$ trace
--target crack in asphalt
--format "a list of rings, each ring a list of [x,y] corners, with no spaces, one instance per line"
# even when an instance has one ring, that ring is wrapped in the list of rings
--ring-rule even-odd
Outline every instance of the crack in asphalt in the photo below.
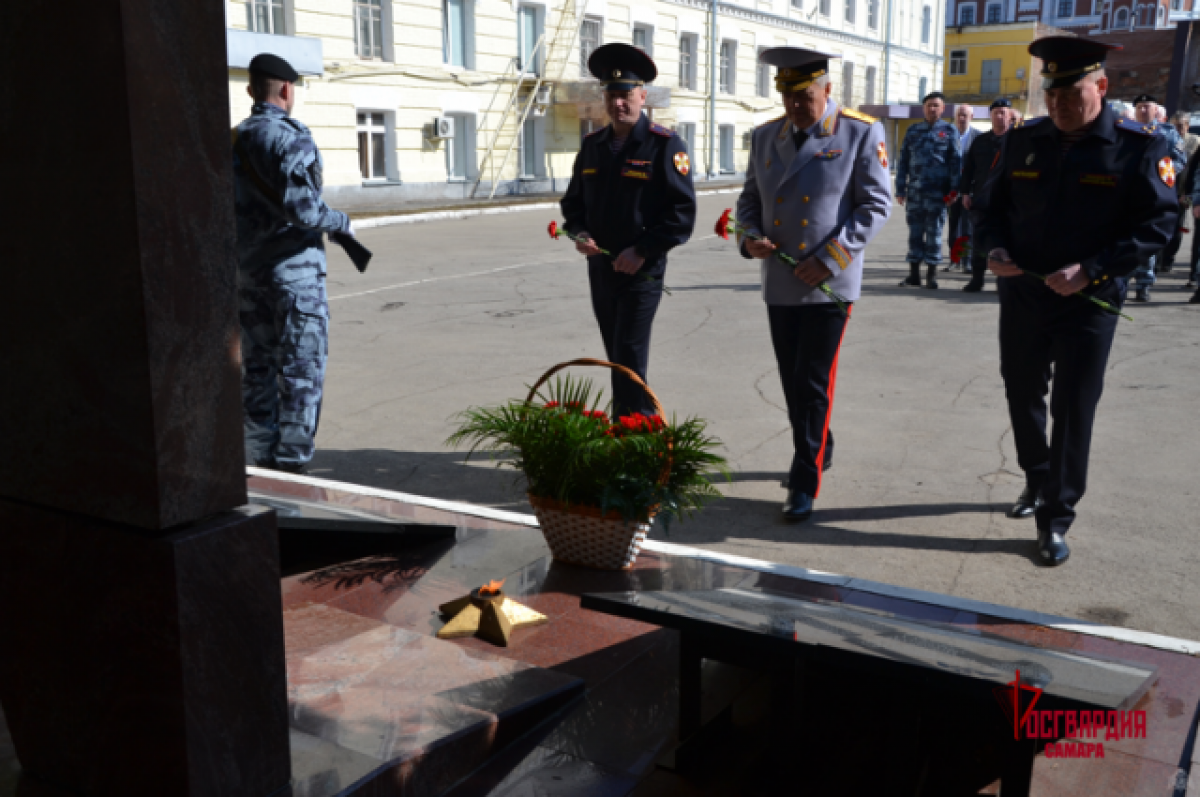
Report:
[[[978,374],[971,377],[960,389],[955,397],[952,401],[950,406],[952,407],[956,406],[957,402],[962,396],[966,389],[975,381],[983,376],[982,374]]]
[[[992,532],[998,527],[996,510],[993,504],[993,492],[1002,474],[1016,475],[1007,469],[1007,456],[1002,445],[1005,438],[1012,430],[1011,424],[1001,432],[996,441],[996,450],[1000,460],[997,470],[977,477],[986,487],[985,501],[989,505],[988,522],[982,534],[972,542],[970,548],[959,556],[959,562],[955,573],[949,585],[948,594],[953,594],[956,589],[971,555],[977,551],[980,543],[987,540],[992,536]]]
[[[768,376],[774,373],[778,373],[778,369],[770,369],[755,380],[754,387],[763,402],[787,415],[787,411],[785,407],[780,406],[766,397],[760,385],[761,381]]]

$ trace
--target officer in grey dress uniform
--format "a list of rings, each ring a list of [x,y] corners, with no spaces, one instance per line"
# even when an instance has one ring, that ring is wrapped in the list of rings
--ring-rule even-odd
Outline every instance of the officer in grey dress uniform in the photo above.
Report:
[[[250,62],[250,94],[254,100],[251,115],[233,130],[235,190],[244,415],[247,461],[258,466],[300,473],[312,457],[320,411],[327,354],[328,312],[325,283],[326,265],[323,234],[352,233],[348,216],[327,206],[322,199],[322,159],[306,125],[291,117],[298,75],[284,59],[261,53]]]
[[[740,246],[743,256],[762,259],[761,275],[771,334],[793,433],[794,449],[783,512],[787,520],[802,521],[810,517],[833,446],[829,429],[839,349],[848,318],[818,287],[823,282],[851,303],[859,297],[865,247],[884,226],[892,201],[884,129],[873,118],[839,106],[830,97],[829,60],[838,56],[801,48],[775,47],[760,53],[761,62],[778,67],[775,86],[782,94],[786,115],[758,127],[753,134],[745,185],[737,206],[737,218],[748,232],[765,237],[762,242],[743,235]],[[784,251],[800,263],[794,269],[777,256]]]

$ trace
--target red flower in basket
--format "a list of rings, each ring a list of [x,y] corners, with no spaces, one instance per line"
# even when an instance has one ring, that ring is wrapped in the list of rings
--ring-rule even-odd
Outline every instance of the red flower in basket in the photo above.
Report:
[[[728,240],[730,231],[730,221],[732,209],[726,209],[718,220],[715,226],[715,231],[717,235],[723,239]]]

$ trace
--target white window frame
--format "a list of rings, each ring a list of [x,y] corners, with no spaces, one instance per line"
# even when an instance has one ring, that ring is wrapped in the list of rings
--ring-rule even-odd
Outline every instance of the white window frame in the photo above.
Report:
[[[736,160],[734,154],[735,132],[735,125],[722,123],[719,127],[719,154],[720,172],[724,174],[731,174],[736,172]]]
[[[857,0],[845,0],[844,6],[845,22],[852,25],[856,23],[856,8]]]
[[[475,0],[460,0],[462,11],[462,29],[460,33],[461,63],[456,65],[452,61],[450,49],[453,37],[451,27],[450,6],[451,0],[442,0],[443,50],[443,63],[452,68],[457,67],[470,70],[475,69]]]
[[[922,102],[925,96],[929,93],[928,88],[928,81],[927,77],[923,76],[918,79],[918,94],[917,101]]]
[[[546,46],[544,42],[541,48],[534,50],[538,40],[544,38],[546,9],[544,5],[529,3],[520,3],[517,10],[517,55],[522,73],[528,75],[540,75],[546,59]],[[527,13],[532,13],[534,21],[533,42],[525,42],[525,33],[522,19]],[[531,54],[533,60],[532,64],[525,63],[526,52]]]
[[[446,141],[447,176],[448,182],[464,182],[474,179],[478,173],[475,136],[476,124],[476,114],[455,112],[444,114],[455,121],[455,134],[453,138]]]
[[[695,91],[697,87],[697,65],[699,45],[699,34],[685,32],[680,34],[680,88]]]
[[[976,8],[974,3],[962,5],[958,7],[958,25],[963,26],[976,24],[976,15],[975,17]],[[964,19],[969,15],[970,19]]]
[[[689,153],[695,152],[696,122],[688,122],[680,122],[677,126],[676,132],[683,140]]]
[[[949,76],[960,76],[968,74],[969,51],[965,49],[950,50],[949,57]]]
[[[842,89],[841,105],[845,108],[853,108],[853,90],[855,66],[853,62],[848,60],[843,60],[841,81]]]
[[[792,8],[799,11],[803,11],[804,5],[804,0],[791,0],[790,4]]]
[[[736,95],[737,79],[737,50],[738,44],[735,39],[723,39],[720,44],[719,53],[719,85],[720,93],[727,94],[732,96]]]
[[[929,4],[922,7],[921,22],[921,45],[929,45],[932,34],[932,8]]]
[[[985,24],[999,24],[1003,22],[1003,7],[1001,3],[989,2],[985,8]],[[996,18],[993,20],[993,15]],[[1069,0],[1071,1],[1073,5],[1073,0]]]
[[[247,30],[254,32],[276,35],[294,35],[294,9],[293,0],[246,0],[247,24]],[[270,10],[278,9],[278,18],[272,13],[267,14],[265,30],[257,24],[257,11],[260,7]]]
[[[867,24],[869,29],[874,30],[878,30],[878,12],[880,0],[867,0]]]
[[[1171,0],[1170,6],[1172,11],[1183,11],[1183,4],[1182,0]]]
[[[533,180],[542,179],[545,175],[545,163],[543,119],[530,115],[519,130],[517,147],[518,153],[518,160],[517,167],[519,180]],[[527,161],[531,151],[534,164],[532,172],[527,169]]]
[[[868,105],[874,105],[876,100],[875,91],[876,87],[877,69],[875,66],[868,66],[865,71],[864,92],[864,103]]]
[[[395,112],[374,108],[356,108],[356,128],[360,169],[360,174],[363,184],[396,182],[398,178],[396,163],[395,128]],[[375,174],[377,163],[375,159],[375,142],[377,137],[382,139],[383,156],[382,175]],[[361,174],[364,157],[367,165],[367,174]],[[362,151],[364,134],[366,134],[366,153]]]
[[[818,13],[822,16],[828,18],[831,14],[831,0],[818,0]]]
[[[645,46],[643,50],[646,54],[652,58],[654,53],[654,35],[655,29],[652,25],[645,23],[634,23],[631,33],[631,42],[636,42],[637,33],[644,33]],[[639,45],[634,44],[635,47]]]
[[[771,95],[772,85],[770,65],[762,62],[759,59],[763,51],[769,48],[761,46],[757,48],[756,59],[756,93],[758,97],[769,98]]]
[[[355,54],[360,60],[394,61],[392,41],[392,0],[353,0],[353,25]],[[361,17],[373,9],[379,9],[378,31],[371,30],[378,35],[379,40],[365,43],[361,41]]]
[[[603,37],[604,27],[602,17],[585,16],[581,24],[579,38],[581,69],[581,75],[586,76],[590,74],[588,70],[587,62],[592,52],[604,43]],[[596,33],[594,45],[589,48],[589,40],[584,35],[584,26],[593,26]]]
[[[1118,8],[1114,14],[1114,27],[1119,29],[1128,27],[1129,23],[1130,15],[1127,7],[1121,6],[1123,7]],[[1122,15],[1124,15],[1124,21],[1121,20]]]

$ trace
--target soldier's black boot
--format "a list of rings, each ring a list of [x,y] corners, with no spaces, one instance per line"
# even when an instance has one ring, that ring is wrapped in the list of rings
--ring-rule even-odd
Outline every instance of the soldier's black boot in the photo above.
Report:
[[[928,289],[938,289],[938,284],[935,278],[937,269],[936,264],[929,264],[927,270],[926,279],[924,287]]]
[[[965,292],[981,292],[984,286],[984,279],[986,268],[986,263],[976,263],[972,262],[972,276],[970,280],[962,289]]]
[[[899,285],[899,287],[920,287],[921,283],[920,276],[920,263],[910,263],[910,275],[903,281]]]

